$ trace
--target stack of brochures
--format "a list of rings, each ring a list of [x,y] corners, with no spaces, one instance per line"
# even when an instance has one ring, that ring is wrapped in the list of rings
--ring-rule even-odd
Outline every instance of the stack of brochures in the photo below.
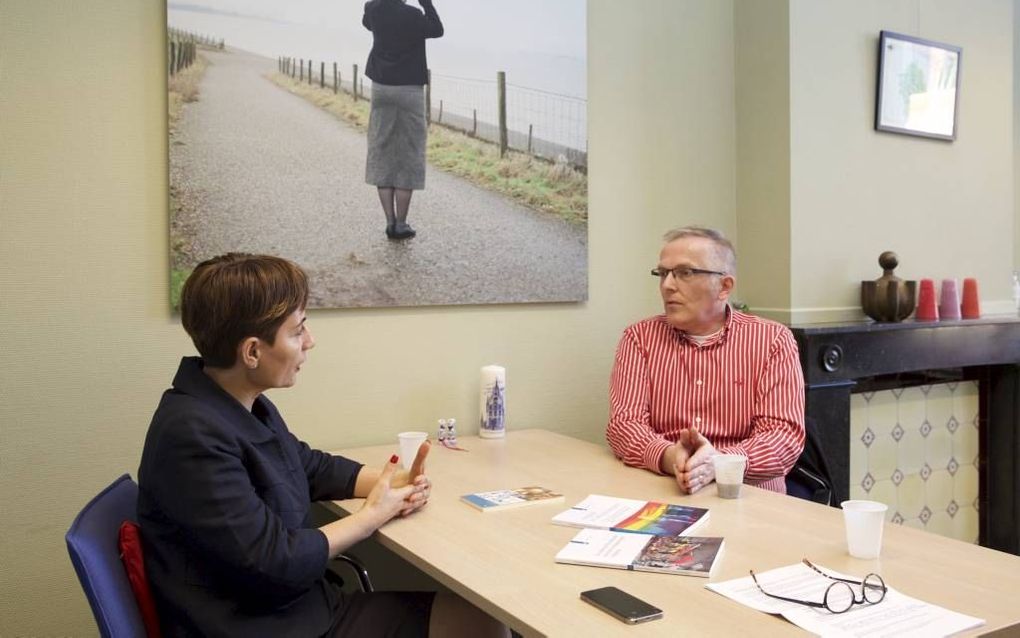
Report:
[[[584,528],[556,556],[555,561],[561,563],[709,577],[723,551],[723,539],[718,537],[693,537],[690,533],[708,520],[709,511],[705,508],[597,495],[590,495],[578,504],[552,518],[552,523]]]

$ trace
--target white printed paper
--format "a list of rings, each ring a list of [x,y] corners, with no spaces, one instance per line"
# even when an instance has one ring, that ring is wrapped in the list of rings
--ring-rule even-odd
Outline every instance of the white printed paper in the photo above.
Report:
[[[708,583],[706,587],[735,601],[762,612],[780,615],[803,629],[819,635],[844,637],[926,638],[936,636],[948,636],[983,625],[985,620],[959,613],[909,597],[889,587],[881,603],[855,605],[846,613],[834,614],[823,608],[816,608],[776,599],[762,594],[749,576],[719,583]],[[756,574],[760,585],[768,592],[776,595],[820,602],[827,587],[832,582],[801,563]],[[825,572],[839,578],[856,578],[822,568]]]

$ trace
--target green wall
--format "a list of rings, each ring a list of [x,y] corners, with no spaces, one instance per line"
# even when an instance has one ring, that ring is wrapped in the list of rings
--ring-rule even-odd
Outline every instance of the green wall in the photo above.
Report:
[[[625,324],[659,310],[655,282],[645,273],[655,262],[662,231],[688,222],[722,227],[747,251],[743,297],[779,313],[852,306],[858,280],[875,276],[878,246],[865,231],[840,231],[838,252],[811,248],[818,234],[861,208],[846,200],[893,167],[886,146],[932,149],[931,143],[879,139],[857,112],[840,113],[830,128],[806,124],[856,91],[860,109],[870,104],[873,38],[922,4],[915,0],[873,1],[849,37],[838,26],[859,3],[849,0],[805,5],[792,0],[775,5],[785,16],[769,28],[789,31],[788,42],[771,42],[771,55],[788,58],[789,93],[771,97],[769,117],[788,120],[789,133],[764,130],[747,98],[752,88],[740,67],[740,16],[751,0],[589,0],[590,300],[583,304],[313,311],[310,320],[318,342],[296,388],[273,395],[297,434],[320,448],[387,442],[401,429],[430,427],[439,416],[456,416],[467,434],[475,414],[478,368],[493,361],[508,367],[510,428],[541,427],[600,441],[607,414],[606,389],[616,341]],[[95,627],[66,555],[62,536],[81,505],[124,470],[134,474],[150,413],[190,343],[167,308],[167,197],[163,3],[125,0],[0,0],[0,341],[4,362],[0,380],[0,635],[94,635]],[[910,186],[952,181],[961,194],[943,206],[933,197],[926,213],[895,224],[889,246],[907,252],[915,275],[979,275],[990,302],[1007,299],[1008,290],[989,279],[1013,257],[1013,221],[1002,209],[1012,205],[1013,157],[986,133],[995,128],[1012,141],[1012,49],[1001,41],[1013,28],[1009,0],[923,2],[927,36],[965,46],[961,135],[946,166],[932,161]],[[992,245],[975,256],[947,250],[942,227],[958,231],[959,201],[966,201],[968,221],[982,230]],[[853,83],[814,95],[802,83],[815,56]],[[769,179],[789,180],[770,195],[746,180],[757,158],[787,166],[767,166]],[[755,229],[758,206],[781,226],[775,243]],[[839,202],[807,187],[816,177],[840,187]],[[928,245],[943,270],[923,271],[923,251]],[[829,29],[831,50],[801,29]],[[829,146],[811,138],[838,130]],[[813,283],[819,271],[832,280],[826,287]],[[834,172],[846,154],[851,171]],[[773,275],[785,278],[773,292]]]

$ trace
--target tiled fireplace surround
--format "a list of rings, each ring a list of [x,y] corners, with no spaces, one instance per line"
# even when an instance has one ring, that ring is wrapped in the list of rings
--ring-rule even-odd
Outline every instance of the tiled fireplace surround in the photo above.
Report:
[[[1020,317],[994,316],[975,320],[895,323],[858,322],[791,325],[798,346],[805,379],[807,416],[815,421],[834,481],[836,502],[853,497],[881,501],[889,505],[889,520],[1020,555]]]
[[[978,474],[978,387],[975,381],[919,386],[851,395],[850,420],[850,498],[880,501],[888,505],[887,520],[893,523],[916,527],[968,542],[977,543],[979,495]]]

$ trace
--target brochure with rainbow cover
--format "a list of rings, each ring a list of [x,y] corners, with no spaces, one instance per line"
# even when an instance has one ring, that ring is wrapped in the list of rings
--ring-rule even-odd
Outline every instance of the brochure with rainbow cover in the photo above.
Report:
[[[577,504],[552,518],[552,523],[560,525],[647,534],[663,534],[670,535],[689,534],[709,519],[708,509],[697,507],[598,495],[590,495]]]

